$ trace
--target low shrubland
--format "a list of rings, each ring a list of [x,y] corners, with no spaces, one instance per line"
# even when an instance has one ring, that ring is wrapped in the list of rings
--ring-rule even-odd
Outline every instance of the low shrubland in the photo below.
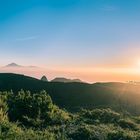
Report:
[[[17,93],[9,92],[1,92],[0,95],[0,139],[5,140],[64,140],[140,140],[140,121],[139,116],[133,116],[129,113],[125,114],[120,112],[116,112],[108,108],[93,109],[91,110],[81,109],[81,111],[74,113],[67,112],[66,110],[60,108],[54,104],[50,97],[46,92],[47,91],[42,91],[38,93],[32,93],[29,91],[24,91],[22,90]]]

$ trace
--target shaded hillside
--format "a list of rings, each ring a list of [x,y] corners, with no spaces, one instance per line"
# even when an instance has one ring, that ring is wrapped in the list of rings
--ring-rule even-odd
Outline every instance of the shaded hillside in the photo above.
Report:
[[[136,113],[140,113],[139,109],[140,105],[139,101],[140,97],[140,86],[138,85],[134,85],[123,83],[97,83],[93,84],[81,83],[70,83],[50,82],[44,82],[40,80],[26,76],[17,74],[7,74],[1,73],[0,76],[0,89],[1,91],[10,90],[17,91],[21,89],[28,90],[36,92],[44,89],[48,92],[55,104],[56,104],[69,110],[76,110],[83,107],[83,108],[104,107],[111,107],[115,109],[120,110],[126,109],[131,112]]]

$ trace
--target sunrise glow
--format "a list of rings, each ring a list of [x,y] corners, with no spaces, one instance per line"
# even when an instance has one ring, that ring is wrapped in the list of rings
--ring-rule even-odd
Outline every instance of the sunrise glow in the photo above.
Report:
[[[27,74],[28,75],[39,78],[44,74],[50,79],[51,79],[57,76],[82,79],[88,82],[105,81],[119,81],[136,80],[140,81],[140,58],[139,54],[140,50],[139,32],[138,32],[140,23],[139,16],[139,7],[136,1],[133,4],[137,5],[134,10],[130,9],[133,3],[128,3],[116,1],[90,1],[82,1],[72,0],[56,2],[55,0],[51,1],[37,0],[36,2],[31,0],[30,2],[25,2],[21,3],[19,2],[15,6],[10,0],[8,4],[13,6],[7,8],[7,3],[3,1],[2,7],[0,7],[0,57],[1,55],[0,64],[0,72],[11,72]],[[16,68],[2,68],[6,65],[13,62],[26,67]],[[28,68],[25,66],[36,66]]]

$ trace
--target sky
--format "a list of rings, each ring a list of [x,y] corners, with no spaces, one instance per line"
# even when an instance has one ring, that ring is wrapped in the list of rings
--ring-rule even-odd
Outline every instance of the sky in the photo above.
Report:
[[[0,0],[0,67],[12,62],[27,66],[31,65],[38,66],[39,70],[34,69],[10,70],[12,69],[6,70],[0,69],[0,72],[19,72],[39,78],[43,74],[47,75],[51,80],[54,76],[73,78],[79,78],[83,80],[91,82],[102,81],[126,81],[133,80],[140,81],[140,16],[140,0],[11,0]]]

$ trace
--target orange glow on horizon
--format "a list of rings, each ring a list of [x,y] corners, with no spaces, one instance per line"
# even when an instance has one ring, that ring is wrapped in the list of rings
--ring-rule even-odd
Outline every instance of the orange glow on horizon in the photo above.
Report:
[[[107,67],[109,68],[103,67],[94,68],[92,67],[73,67],[75,68],[67,67],[57,67],[53,68],[39,67],[31,68],[33,67],[24,67],[14,68],[10,68],[2,67],[4,68],[0,68],[0,72],[15,73],[23,74],[34,77],[39,78],[43,76],[41,75],[46,75],[49,80],[50,78],[50,80],[56,77],[76,78],[78,78],[84,81],[89,82],[116,82],[124,82],[132,80],[135,81],[140,81],[140,67],[124,68],[119,68]]]

